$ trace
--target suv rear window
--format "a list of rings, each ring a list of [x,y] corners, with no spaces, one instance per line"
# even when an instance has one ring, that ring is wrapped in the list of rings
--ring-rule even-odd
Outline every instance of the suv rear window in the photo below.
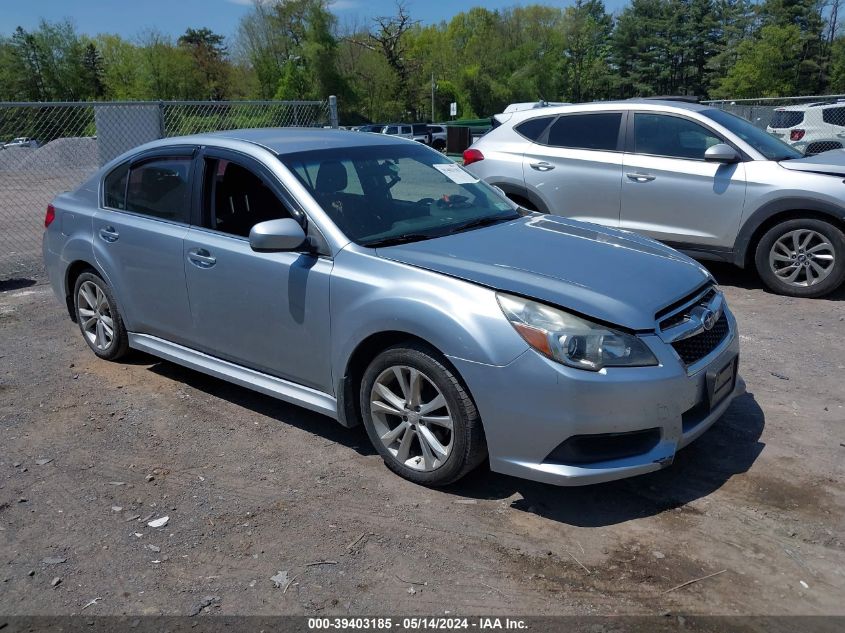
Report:
[[[773,113],[770,125],[773,128],[786,128],[795,126],[803,122],[804,114],[802,111],[777,111],[776,109]]]
[[[518,133],[532,141],[537,141],[546,129],[551,121],[556,117],[540,117],[527,120],[516,126],[515,129]]]
[[[596,113],[560,116],[552,125],[548,134],[548,145],[557,147],[581,149],[611,151],[615,151],[617,147],[622,114],[617,113]]]
[[[845,126],[845,107],[835,107],[831,108],[827,108],[823,110],[823,121],[826,123],[838,126]]]

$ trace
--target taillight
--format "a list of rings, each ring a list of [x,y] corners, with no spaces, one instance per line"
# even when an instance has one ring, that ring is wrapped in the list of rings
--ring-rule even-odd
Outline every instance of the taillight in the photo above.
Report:
[[[802,139],[805,134],[805,130],[801,129],[794,129],[790,131],[790,141],[798,141]]]
[[[52,222],[54,221],[55,217],[55,207],[50,203],[47,207],[46,212],[44,223],[45,228],[49,227]]]
[[[463,165],[466,166],[484,159],[484,157],[481,151],[477,149],[466,149],[463,153]]]

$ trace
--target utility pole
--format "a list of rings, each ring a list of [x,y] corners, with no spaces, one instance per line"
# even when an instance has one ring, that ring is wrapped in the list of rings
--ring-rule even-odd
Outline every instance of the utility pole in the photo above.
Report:
[[[436,122],[434,118],[435,110],[435,90],[436,86],[435,82],[434,73],[432,70],[431,79],[431,122],[434,123]]]

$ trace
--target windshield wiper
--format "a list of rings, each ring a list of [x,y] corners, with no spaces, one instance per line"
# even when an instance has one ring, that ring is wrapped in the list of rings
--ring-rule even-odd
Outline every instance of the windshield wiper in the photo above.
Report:
[[[430,239],[437,236],[425,234],[410,233],[397,236],[383,238],[363,243],[365,247],[373,248],[403,244]]]
[[[452,228],[448,231],[448,234],[453,234],[475,228],[478,228],[516,219],[520,216],[518,214],[514,216],[487,216],[475,219],[456,226]]]

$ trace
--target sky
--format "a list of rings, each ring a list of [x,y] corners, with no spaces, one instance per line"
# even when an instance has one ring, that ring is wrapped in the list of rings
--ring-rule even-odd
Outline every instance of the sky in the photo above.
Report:
[[[0,34],[9,35],[18,26],[33,30],[42,18],[53,21],[69,18],[74,22],[79,32],[91,35],[102,33],[115,33],[130,39],[146,30],[155,29],[173,36],[181,35],[189,27],[207,27],[226,36],[235,36],[240,18],[250,9],[253,0],[0,0]],[[408,0],[406,4],[412,17],[425,23],[435,23],[449,18],[474,6],[483,6],[491,10],[533,3],[526,0]],[[373,17],[395,13],[395,0],[335,0],[332,9],[342,24],[368,25]],[[557,6],[569,6],[573,0],[535,0],[535,3]],[[604,0],[608,10],[616,10],[625,4],[625,0]]]

